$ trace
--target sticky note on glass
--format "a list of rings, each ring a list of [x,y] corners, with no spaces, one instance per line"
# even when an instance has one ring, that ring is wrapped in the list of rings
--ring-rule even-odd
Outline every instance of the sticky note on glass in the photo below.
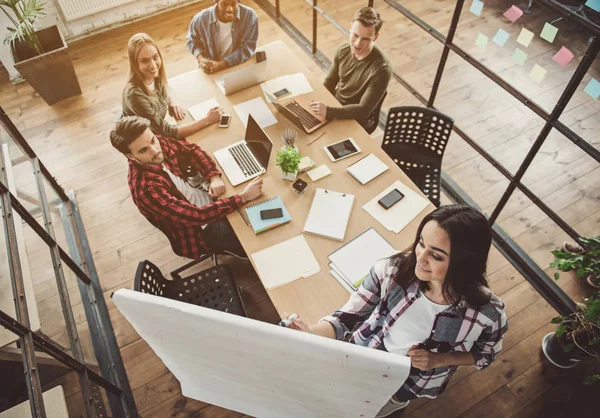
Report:
[[[549,23],[545,23],[544,27],[540,35],[541,38],[551,43],[553,42],[557,34],[558,30],[559,29]]]
[[[584,4],[588,7],[596,11],[596,12],[600,12],[600,0],[586,0],[588,1]]]
[[[498,30],[493,39],[493,42],[502,47],[506,42],[509,39],[510,35],[509,33],[502,29],[498,29]]]
[[[543,80],[547,71],[542,67],[537,64],[536,63],[529,74],[529,77],[536,82],[539,83]]]
[[[481,16],[481,14],[484,4],[482,1],[478,0],[473,0],[470,10],[470,12],[478,16]]]
[[[584,90],[584,92],[591,96],[594,100],[597,100],[600,96],[600,81],[599,81],[594,78],[592,78]]]
[[[485,50],[488,42],[488,37],[486,36],[481,33],[479,33],[475,43],[477,46]]]
[[[552,59],[560,65],[564,67],[567,64],[572,60],[574,56],[572,52],[567,48],[563,46],[553,57]]]
[[[530,44],[534,36],[534,33],[524,28],[522,28],[522,29],[518,38],[517,37],[517,42],[526,47],[528,47]]]
[[[512,22],[514,22],[518,19],[523,15],[523,11],[519,8],[514,5],[506,11],[503,15],[509,20]]]
[[[528,55],[525,52],[518,48],[516,48],[513,57],[514,62],[521,66],[523,66],[526,60]]]

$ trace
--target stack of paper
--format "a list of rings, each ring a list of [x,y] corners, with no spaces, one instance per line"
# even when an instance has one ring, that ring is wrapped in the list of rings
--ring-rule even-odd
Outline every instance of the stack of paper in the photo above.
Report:
[[[268,290],[281,286],[297,279],[309,277],[319,272],[321,269],[318,263],[304,237],[301,235],[255,253],[251,255],[258,274],[264,286]]]
[[[290,93],[281,99],[286,99],[303,94],[309,93],[313,91],[309,81],[303,73],[294,74],[282,76],[265,82],[260,85],[265,95],[267,102],[271,102],[267,95],[268,94],[272,95],[276,92],[283,89],[287,89]]]
[[[214,97],[195,105],[191,106],[188,110],[194,120],[198,120],[202,119],[206,117],[209,110],[220,105]]]
[[[351,293],[355,291],[360,285],[369,272],[372,266],[379,260],[396,254],[398,251],[391,246],[374,228],[370,228],[337,250],[333,253],[329,255],[329,261],[330,273]]]
[[[362,207],[387,229],[397,234],[416,217],[429,204],[428,200],[422,197],[411,189],[397,180],[394,184],[387,188]],[[405,197],[389,209],[385,209],[377,202],[394,189],[399,190]]]

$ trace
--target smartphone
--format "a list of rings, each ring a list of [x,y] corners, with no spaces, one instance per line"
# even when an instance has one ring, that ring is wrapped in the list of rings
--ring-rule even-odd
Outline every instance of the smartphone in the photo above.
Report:
[[[219,125],[220,128],[226,128],[229,126],[231,117],[229,114],[223,114],[222,116],[221,114]]]
[[[260,216],[262,220],[272,219],[275,218],[279,218],[283,216],[283,213],[281,208],[276,208],[272,209],[264,210],[260,211]]]
[[[277,98],[278,99],[279,99],[288,95],[291,93],[288,89],[284,88],[272,94]]]
[[[399,190],[395,189],[394,189],[378,201],[378,202],[381,206],[387,210],[388,209],[404,198],[404,196]]]

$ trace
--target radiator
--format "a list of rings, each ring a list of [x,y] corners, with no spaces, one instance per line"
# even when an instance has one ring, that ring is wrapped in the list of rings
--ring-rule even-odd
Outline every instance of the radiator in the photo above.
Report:
[[[135,0],[56,0],[65,18],[69,22],[95,13],[113,8],[133,1]]]

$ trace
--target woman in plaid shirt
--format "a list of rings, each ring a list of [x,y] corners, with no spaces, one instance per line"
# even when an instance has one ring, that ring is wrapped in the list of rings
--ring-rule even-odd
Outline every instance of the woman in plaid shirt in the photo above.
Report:
[[[308,325],[301,318],[292,322],[291,328],[332,338],[343,339],[350,335],[349,342],[411,357],[412,366],[409,376],[401,388],[380,411],[377,417],[385,417],[406,406],[410,400],[419,397],[435,398],[442,393],[459,365],[474,365],[478,370],[490,366],[502,346],[502,339],[508,327],[503,302],[489,290],[485,275],[488,254],[491,244],[491,230],[485,217],[473,208],[462,205],[450,205],[438,208],[424,218],[418,229],[415,242],[410,250],[380,261],[374,265],[362,284],[343,307],[314,325]]]

